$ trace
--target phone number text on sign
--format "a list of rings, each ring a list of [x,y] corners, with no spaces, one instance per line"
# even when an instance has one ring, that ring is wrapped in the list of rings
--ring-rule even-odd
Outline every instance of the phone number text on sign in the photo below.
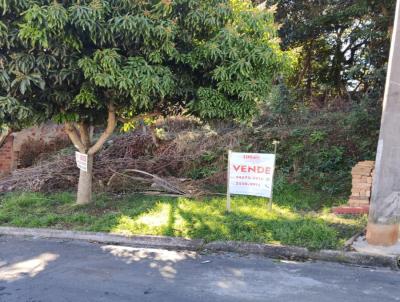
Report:
[[[241,153],[240,153],[231,152],[229,160],[229,194],[250,195],[271,198],[275,158],[274,154]]]

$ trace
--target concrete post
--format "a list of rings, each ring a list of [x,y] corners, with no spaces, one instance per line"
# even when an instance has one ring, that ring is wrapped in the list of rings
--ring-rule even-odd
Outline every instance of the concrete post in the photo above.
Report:
[[[372,190],[372,194],[367,231],[367,240],[369,244],[389,246],[395,244],[398,240],[399,235],[400,207],[400,15],[400,1],[398,0],[397,3],[395,20],[390,53],[383,108],[381,126],[376,158],[374,178]]]

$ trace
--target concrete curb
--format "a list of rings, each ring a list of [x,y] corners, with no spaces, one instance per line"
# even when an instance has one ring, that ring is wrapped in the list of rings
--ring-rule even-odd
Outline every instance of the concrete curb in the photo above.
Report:
[[[204,248],[215,252],[220,251],[241,253],[258,254],[273,258],[281,259],[304,260],[316,260],[363,266],[384,267],[389,267],[394,270],[400,270],[400,257],[396,256],[387,256],[354,252],[331,250],[310,251],[306,248],[252,243],[229,241],[215,241],[205,245]]]
[[[40,238],[48,238],[72,240],[77,240],[110,244],[126,245],[140,247],[158,248],[178,250],[189,250],[193,251],[200,250],[204,244],[204,240],[192,240],[181,238],[161,236],[128,236],[97,232],[72,231],[41,228],[40,229],[34,228],[1,227],[0,227],[0,235],[19,236],[26,236]]]
[[[278,259],[307,260],[317,260],[364,266],[389,267],[394,270],[400,270],[400,257],[394,256],[386,256],[353,252],[349,252],[332,250],[310,251],[306,248],[264,244],[230,241],[215,241],[206,244],[204,240],[193,240],[175,237],[157,236],[128,236],[97,232],[91,232],[60,230],[40,228],[41,229],[32,228],[0,227],[0,235],[17,236],[26,236],[38,238],[48,238],[72,240],[77,240],[110,244],[128,245],[137,247],[158,248],[173,250],[207,251],[216,252],[232,252],[244,254],[255,254]]]

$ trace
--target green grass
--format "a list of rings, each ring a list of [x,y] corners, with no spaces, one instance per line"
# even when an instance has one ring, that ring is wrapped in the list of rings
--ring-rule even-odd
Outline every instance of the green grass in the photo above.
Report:
[[[218,240],[234,240],[291,245],[307,247],[311,249],[340,248],[346,239],[365,226],[366,217],[349,217],[341,218],[330,214],[328,209],[321,206],[338,202],[333,199],[323,200],[320,195],[309,192],[302,192],[294,188],[286,188],[276,195],[276,202],[271,212],[267,210],[265,199],[248,197],[233,197],[232,213],[225,213],[225,197],[210,198],[195,200],[184,198],[152,197],[140,195],[129,195],[118,198],[106,195],[97,195],[93,204],[86,206],[78,206],[74,204],[74,195],[70,193],[60,193],[47,195],[36,193],[12,193],[0,196],[0,225],[26,227],[46,227],[62,229],[111,232],[125,234],[141,234],[179,236],[189,238],[202,238],[207,241]]]

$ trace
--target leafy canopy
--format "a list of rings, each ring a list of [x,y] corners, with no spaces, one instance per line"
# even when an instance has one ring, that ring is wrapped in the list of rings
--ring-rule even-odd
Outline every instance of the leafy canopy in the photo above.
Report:
[[[280,50],[272,11],[255,9],[250,1],[230,0],[90,0],[6,0],[0,2],[0,124],[21,125],[52,118],[59,122],[82,122],[91,124],[104,122],[111,103],[120,117],[127,117],[146,112],[175,110],[184,111],[205,119],[213,118],[247,120],[257,113],[258,105],[267,98],[274,78],[290,69],[292,58],[289,53]]]
[[[390,43],[390,39],[393,29],[393,22],[396,0],[348,0],[344,1],[330,0],[267,0],[268,4],[277,6],[276,19],[282,25],[279,31],[283,47],[287,49],[294,48],[300,48],[300,63],[291,84],[299,92],[307,98],[316,97],[328,101],[338,96],[349,100],[349,91],[356,97],[368,94],[377,100],[383,94]]]

